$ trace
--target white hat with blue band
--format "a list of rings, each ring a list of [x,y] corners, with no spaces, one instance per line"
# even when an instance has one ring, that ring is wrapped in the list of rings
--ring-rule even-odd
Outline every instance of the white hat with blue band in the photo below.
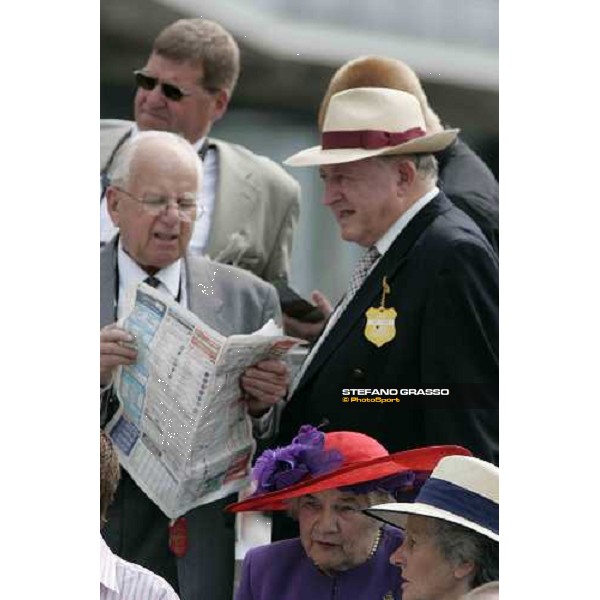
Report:
[[[429,478],[424,484],[413,503],[392,503],[373,506],[365,511],[369,515],[396,526],[404,527],[407,515],[411,514],[435,518],[455,523],[480,533],[499,542],[499,468],[478,458],[463,456],[449,456],[441,459]]]

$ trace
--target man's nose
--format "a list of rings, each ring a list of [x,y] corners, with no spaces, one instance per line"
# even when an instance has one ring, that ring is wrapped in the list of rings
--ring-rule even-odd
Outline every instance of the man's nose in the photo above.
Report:
[[[146,102],[150,104],[155,106],[160,105],[166,105],[166,99],[162,92],[162,88],[161,84],[157,82],[156,86],[151,90],[146,90]]]
[[[330,206],[338,200],[340,196],[339,189],[335,186],[330,183],[326,183],[324,187],[323,193],[321,198],[322,204],[326,206]]]
[[[167,205],[163,209],[160,216],[162,220],[167,222],[170,224],[175,223],[181,219],[178,205],[176,201],[169,201]]]

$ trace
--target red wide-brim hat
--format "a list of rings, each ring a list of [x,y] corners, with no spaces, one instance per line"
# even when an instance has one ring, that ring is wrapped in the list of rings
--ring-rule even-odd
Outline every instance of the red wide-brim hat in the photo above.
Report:
[[[463,447],[454,445],[432,446],[408,450],[390,454],[377,442],[368,436],[354,432],[333,432],[325,434],[325,450],[338,450],[344,458],[342,466],[332,471],[314,477],[309,475],[297,483],[279,490],[251,496],[244,500],[230,505],[225,509],[229,512],[288,510],[287,500],[308,494],[312,494],[332,489],[364,483],[408,471],[419,472],[431,472],[442,458],[453,455],[472,456],[471,452]]]

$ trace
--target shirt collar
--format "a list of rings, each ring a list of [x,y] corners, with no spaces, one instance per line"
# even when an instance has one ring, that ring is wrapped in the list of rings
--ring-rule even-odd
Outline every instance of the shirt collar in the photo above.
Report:
[[[439,189],[435,185],[434,188],[428,192],[409,207],[375,244],[381,256],[383,256],[403,230],[419,211],[423,208],[434,198],[439,194]]]
[[[122,283],[125,290],[129,290],[132,286],[136,286],[147,278],[150,275],[145,271],[124,251],[121,238],[119,238],[118,247],[118,266],[119,278]],[[169,292],[175,298],[179,296],[181,277],[181,258],[173,263],[153,274]]]
[[[206,137],[206,135],[198,140],[193,144],[192,145],[197,153],[199,153],[205,141]]]
[[[109,589],[118,593],[119,589],[116,571],[116,565],[117,559],[101,536],[100,537],[100,584]]]

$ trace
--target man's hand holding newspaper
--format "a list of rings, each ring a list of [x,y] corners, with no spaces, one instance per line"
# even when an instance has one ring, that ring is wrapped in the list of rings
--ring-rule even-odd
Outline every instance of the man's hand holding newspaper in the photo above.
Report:
[[[134,337],[115,323],[102,327],[100,334],[100,384],[101,388],[110,384],[115,371],[118,366],[135,364],[137,358],[137,354]]]
[[[281,360],[264,360],[246,369],[240,379],[240,384],[245,394],[244,399],[247,405],[249,414],[253,417],[260,417],[279,401],[286,396],[289,383],[289,371],[286,363]]]
[[[101,333],[101,376],[106,384],[118,364],[112,388],[121,406],[105,427],[119,454],[120,462],[140,487],[169,518],[176,518],[198,505],[209,503],[241,489],[246,485],[252,456],[256,445],[252,435],[252,423],[248,415],[260,417],[285,396],[289,380],[288,369],[282,359],[300,340],[283,336],[271,321],[255,334],[225,337],[209,327],[171,298],[142,283],[137,289],[133,309],[118,326],[105,327]],[[127,336],[132,336],[136,342],[133,346]]]

